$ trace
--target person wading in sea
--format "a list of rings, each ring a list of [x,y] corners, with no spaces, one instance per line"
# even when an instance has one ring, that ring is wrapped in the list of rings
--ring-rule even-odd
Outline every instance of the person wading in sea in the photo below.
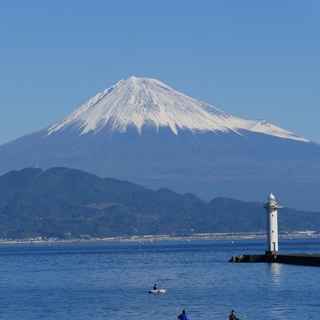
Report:
[[[235,315],[234,313],[236,312],[233,310],[232,310],[230,315],[229,316],[229,320],[239,320]]]
[[[184,310],[181,312],[183,313],[176,317],[180,320],[190,320],[187,318],[186,311]]]

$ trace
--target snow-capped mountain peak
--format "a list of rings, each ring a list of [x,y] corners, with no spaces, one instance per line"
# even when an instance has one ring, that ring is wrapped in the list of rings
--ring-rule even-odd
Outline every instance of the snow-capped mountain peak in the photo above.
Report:
[[[220,131],[224,132],[233,131],[238,133],[242,129],[295,140],[309,141],[292,133],[260,120],[246,120],[233,116],[207,104],[187,96],[174,90],[156,79],[130,77],[103,91],[92,98],[85,104],[68,116],[52,125],[48,129],[48,135],[71,126],[73,128],[79,131],[80,135],[90,132],[97,133],[108,124],[111,128],[111,132],[118,131],[122,133],[126,131],[127,126],[135,126],[140,134],[143,130],[143,126],[148,125],[153,125],[157,128],[169,126],[177,136],[179,129],[195,131]]]

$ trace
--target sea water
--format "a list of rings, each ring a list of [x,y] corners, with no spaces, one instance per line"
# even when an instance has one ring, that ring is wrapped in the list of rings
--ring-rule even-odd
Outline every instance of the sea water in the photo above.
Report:
[[[229,258],[242,254],[263,254],[266,249],[266,240],[241,240],[233,242],[225,241],[153,242],[121,243],[33,245],[0,246],[0,319],[16,320],[53,319],[83,320],[118,319],[146,320],[155,319],[176,319],[184,308],[187,312],[189,319],[227,319],[233,308],[238,318],[247,315],[246,319],[307,319],[313,315],[313,320],[320,319],[320,267],[259,263],[228,263]],[[280,253],[320,253],[320,239],[298,240],[279,240]],[[165,294],[151,294],[147,291],[156,283],[159,288],[167,289]]]

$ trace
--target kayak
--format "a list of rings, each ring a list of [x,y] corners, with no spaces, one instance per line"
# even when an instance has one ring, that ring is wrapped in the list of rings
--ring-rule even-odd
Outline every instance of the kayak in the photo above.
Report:
[[[149,290],[149,293],[155,293],[153,294],[161,293],[165,293],[166,291],[166,289],[158,289],[156,290]]]

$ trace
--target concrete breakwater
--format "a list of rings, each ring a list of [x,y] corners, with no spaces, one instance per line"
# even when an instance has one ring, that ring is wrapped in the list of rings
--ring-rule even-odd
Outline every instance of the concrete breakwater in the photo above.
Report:
[[[320,266],[320,254],[279,254],[275,255],[271,254],[264,254],[262,255],[240,255],[237,257],[233,257],[228,261],[234,263],[239,262],[243,262],[252,263],[257,262],[274,263],[291,264],[295,265],[316,266]]]

